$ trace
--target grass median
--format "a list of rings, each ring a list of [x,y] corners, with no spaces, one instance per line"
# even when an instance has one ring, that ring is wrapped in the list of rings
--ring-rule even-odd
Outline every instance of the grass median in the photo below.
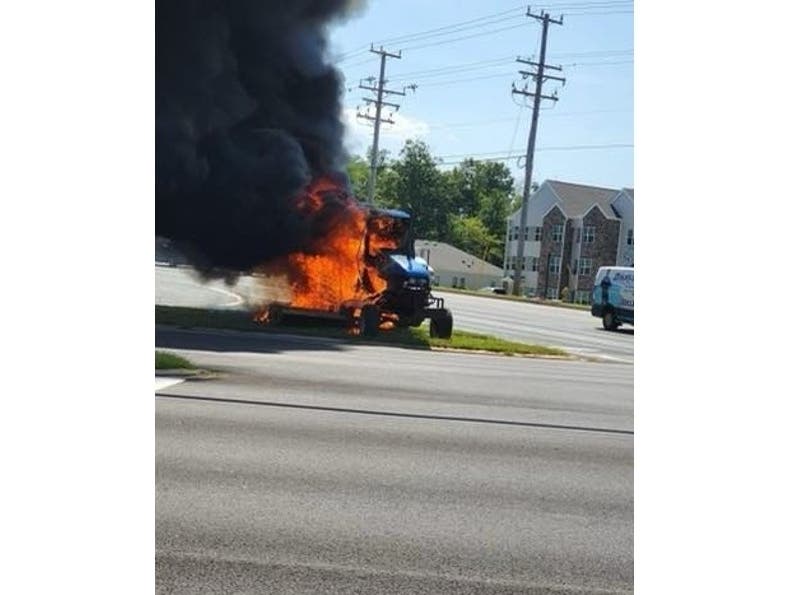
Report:
[[[155,351],[155,370],[195,370],[196,366],[186,359],[173,353],[162,351]]]
[[[266,325],[253,321],[250,313],[244,311],[212,310],[157,305],[155,309],[155,323],[183,328],[205,328],[270,333],[283,333],[339,339],[352,343],[380,344],[421,349],[452,349],[491,352],[507,355],[551,356],[562,357],[569,355],[560,349],[538,345],[504,340],[496,337],[456,329],[451,339],[447,340],[429,337],[428,322],[417,328],[399,328],[382,332],[375,338],[364,338],[351,335],[347,329],[335,322],[296,317],[277,325]]]

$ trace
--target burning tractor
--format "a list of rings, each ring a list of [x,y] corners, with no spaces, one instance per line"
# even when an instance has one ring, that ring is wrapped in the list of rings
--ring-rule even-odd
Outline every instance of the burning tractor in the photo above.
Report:
[[[447,339],[452,335],[453,319],[451,311],[444,307],[444,299],[431,295],[431,274],[427,261],[415,256],[413,239],[410,233],[410,216],[403,211],[370,209],[367,219],[367,230],[364,240],[365,266],[363,274],[368,277],[374,269],[378,275],[386,280],[387,286],[361,307],[359,327],[363,335],[368,336],[376,334],[382,322],[392,321],[398,326],[419,327],[425,319],[430,319],[430,336]],[[392,238],[398,242],[394,249],[383,245],[378,239],[383,237]],[[366,277],[363,282],[372,284]]]
[[[287,272],[293,296],[289,303],[277,302],[268,304],[256,319],[275,324],[285,316],[306,316],[342,320],[363,337],[376,336],[379,331],[396,327],[419,327],[426,319],[430,319],[430,336],[447,339],[452,336],[453,318],[443,299],[431,295],[431,271],[427,262],[415,256],[410,216],[401,210],[383,209],[359,203],[352,198],[344,195],[329,227],[330,231],[310,252],[290,254],[286,260],[268,268]],[[320,191],[315,188],[306,192],[310,199],[303,204],[307,208],[318,208]]]

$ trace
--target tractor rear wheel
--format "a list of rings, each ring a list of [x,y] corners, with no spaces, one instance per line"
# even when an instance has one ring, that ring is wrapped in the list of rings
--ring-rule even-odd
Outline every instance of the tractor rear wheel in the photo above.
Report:
[[[430,324],[430,338],[450,339],[452,335],[453,323],[453,318],[451,312],[447,309],[441,309],[440,315],[432,318]]]
[[[374,305],[366,305],[362,308],[359,322],[361,335],[365,337],[375,337],[378,333],[380,321],[380,310],[378,306]]]

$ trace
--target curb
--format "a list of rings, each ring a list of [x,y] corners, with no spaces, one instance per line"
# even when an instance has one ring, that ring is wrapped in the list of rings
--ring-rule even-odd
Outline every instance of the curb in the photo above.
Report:
[[[187,369],[160,369],[155,371],[155,377],[163,377],[180,378],[186,380],[207,380],[219,378],[221,374],[209,370],[201,369],[185,370]]]

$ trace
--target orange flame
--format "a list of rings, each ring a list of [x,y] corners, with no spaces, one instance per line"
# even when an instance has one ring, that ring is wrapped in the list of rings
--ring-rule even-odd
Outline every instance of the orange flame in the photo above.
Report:
[[[312,245],[305,252],[296,252],[259,267],[259,272],[266,275],[285,274],[291,290],[290,307],[333,312],[337,311],[344,305],[358,305],[373,301],[387,286],[387,282],[379,273],[374,261],[382,250],[397,248],[399,239],[391,221],[374,217],[351,196],[340,184],[329,177],[319,177],[296,200],[296,208],[307,217],[323,217],[323,229],[329,230],[312,239]],[[256,319],[266,321],[268,317],[260,312]]]

